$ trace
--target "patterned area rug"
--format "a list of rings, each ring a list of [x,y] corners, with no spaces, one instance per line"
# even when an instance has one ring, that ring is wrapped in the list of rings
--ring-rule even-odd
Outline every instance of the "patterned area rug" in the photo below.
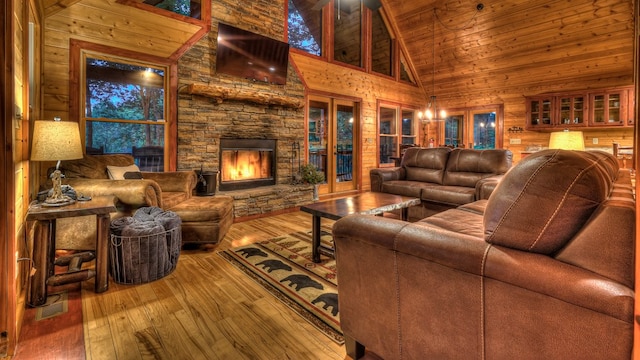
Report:
[[[311,231],[308,232],[298,232],[249,245],[219,252],[218,254],[250,276],[281,301],[286,304],[336,342],[340,344],[345,342],[340,328],[335,260],[324,256],[320,263],[313,263],[311,259]],[[328,244],[332,241],[330,229],[323,228],[322,235],[322,242]]]

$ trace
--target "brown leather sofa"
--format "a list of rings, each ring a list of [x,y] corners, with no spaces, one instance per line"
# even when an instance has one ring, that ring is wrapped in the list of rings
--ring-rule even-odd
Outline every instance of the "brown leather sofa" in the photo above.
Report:
[[[192,195],[197,183],[197,174],[193,171],[157,172],[141,172],[142,179],[111,180],[107,171],[108,166],[126,167],[134,164],[133,156],[125,154],[111,154],[107,155],[87,155],[82,159],[61,162],[60,168],[65,177],[63,183],[72,186],[78,195],[88,196],[115,195],[117,212],[112,214],[112,218],[132,215],[139,207],[155,206],[176,212],[182,218],[182,243],[204,243],[215,244],[223,238],[233,221],[233,199],[227,196],[203,197],[193,197]],[[56,231],[56,244],[58,249],[95,249],[95,219],[91,216],[77,218],[59,219]]]
[[[409,209],[409,220],[417,220],[429,215],[481,199],[486,199],[501,177],[512,165],[512,154],[510,150],[500,149],[491,150],[453,149],[447,147],[429,148],[414,147],[406,150],[403,156],[399,167],[374,169],[370,170],[371,191],[395,194],[420,198],[423,202],[420,206]]]
[[[582,152],[562,150],[544,150],[528,156],[506,174],[488,199],[474,202],[432,216],[415,223],[363,215],[348,216],[336,222],[333,229],[339,278],[339,305],[341,326],[347,340],[348,355],[359,359],[367,350],[386,359],[631,359],[633,337],[635,202],[628,171],[620,170],[614,157],[604,152]]]

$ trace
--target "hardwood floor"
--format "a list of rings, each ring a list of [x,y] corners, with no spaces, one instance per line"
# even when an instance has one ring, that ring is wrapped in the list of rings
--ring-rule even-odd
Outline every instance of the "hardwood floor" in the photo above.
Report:
[[[233,224],[222,243],[209,251],[183,249],[175,271],[161,280],[139,285],[119,285],[111,280],[108,292],[97,294],[92,291],[92,281],[84,282],[82,290],[86,359],[278,359],[347,359],[344,347],[333,342],[218,255],[217,251],[297,231],[311,230],[311,216],[300,211]]]

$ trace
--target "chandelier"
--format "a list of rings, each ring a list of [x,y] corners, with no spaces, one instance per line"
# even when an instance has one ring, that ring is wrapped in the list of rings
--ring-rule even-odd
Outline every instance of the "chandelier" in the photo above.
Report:
[[[436,70],[435,63],[435,31],[437,12],[436,14],[437,8],[434,7],[433,11],[432,24],[433,22],[432,31],[432,93],[430,97],[429,101],[425,110],[418,113],[419,119],[423,121],[441,121],[446,119],[446,111],[438,107],[435,92],[435,74]]]
[[[449,27],[438,18],[437,8],[433,7],[432,26],[432,92],[427,107],[424,111],[420,111],[418,114],[419,119],[424,122],[435,121],[444,121],[447,117],[446,111],[438,107],[435,92],[435,75],[436,71],[435,62],[435,49],[436,43],[435,39],[436,21],[439,22],[444,29],[456,31],[466,29],[471,23],[480,11],[484,10],[484,4],[478,3],[476,6],[476,11],[468,21],[460,27],[455,28]]]

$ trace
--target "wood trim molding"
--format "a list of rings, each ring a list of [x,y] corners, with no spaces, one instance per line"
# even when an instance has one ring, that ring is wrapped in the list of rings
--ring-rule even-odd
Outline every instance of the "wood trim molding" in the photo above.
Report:
[[[0,110],[3,118],[0,145],[2,152],[0,158],[1,177],[0,204],[2,208],[0,219],[0,258],[0,305],[0,356],[7,355],[13,355],[17,340],[17,320],[16,316],[17,298],[15,279],[15,264],[16,260],[14,236],[15,232],[14,223],[15,210],[14,201],[14,174],[13,151],[14,97],[14,47],[13,39],[15,27],[13,19],[15,10],[14,1],[6,1],[0,12],[0,25],[3,29],[2,42],[2,51],[0,51],[0,61],[2,68],[0,75],[0,86],[3,90],[0,99]]]
[[[131,51],[104,45],[96,44],[75,39],[71,39],[70,43],[69,58],[70,70],[69,83],[69,119],[76,122],[80,122],[80,116],[82,107],[80,101],[81,64],[80,63],[82,50],[92,51],[107,55],[111,55],[163,65],[169,67],[169,73],[168,116],[169,123],[168,128],[168,142],[165,144],[168,148],[168,160],[169,164],[168,171],[175,171],[177,167],[177,89],[178,79],[177,61],[146,54]]]
[[[300,108],[304,106],[304,99],[295,98],[284,95],[280,95],[271,93],[263,93],[247,89],[234,89],[213,85],[194,84],[196,83],[183,86],[179,89],[179,93],[183,94],[198,95],[215,99],[219,104],[226,100],[235,100],[252,102],[257,104],[272,105],[276,105],[291,108]]]

